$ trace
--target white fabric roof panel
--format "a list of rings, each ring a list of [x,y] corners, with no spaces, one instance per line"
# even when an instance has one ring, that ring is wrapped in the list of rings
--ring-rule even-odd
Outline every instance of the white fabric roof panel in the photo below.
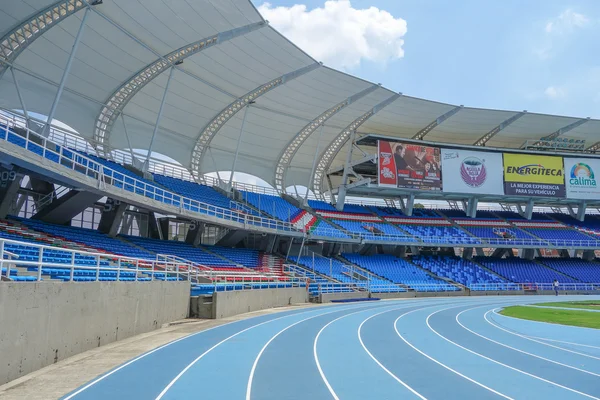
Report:
[[[424,100],[406,96],[400,96],[397,100],[380,111],[363,124],[359,130],[359,132],[388,135],[406,138],[410,138],[437,118],[456,107],[457,106]]]
[[[107,1],[97,9],[122,27],[125,27],[131,33],[160,54],[166,54],[173,50],[195,41],[211,35],[263,20],[247,0],[220,0],[216,1],[202,0],[189,1],[175,0],[167,2],[162,0],[121,0],[119,1]]]
[[[465,144],[472,144],[481,137],[495,128],[503,122],[517,114],[513,111],[488,110],[465,107],[433,129],[425,136],[425,140],[431,141],[450,142]]]
[[[7,32],[11,30],[23,20],[30,16],[54,3],[57,0],[5,0],[6,2],[10,2],[10,6],[3,6],[0,10],[0,37],[4,36]]]
[[[586,140],[586,148],[600,140],[600,121],[596,120],[588,120],[588,121],[564,134],[560,137],[577,139],[582,140]]]
[[[202,39],[263,20],[249,0],[110,0],[92,8],[55,117],[73,127],[86,137],[93,138],[95,121],[105,101],[133,76],[163,55]],[[316,62],[268,25],[207,48],[187,58],[174,73],[155,143],[155,150],[188,165],[199,134],[208,123],[237,98],[277,78]],[[273,183],[273,171],[282,152],[294,137],[310,122],[330,108],[376,84],[322,66],[276,87],[258,98],[248,112],[237,168]],[[16,71],[28,110],[45,114],[49,111],[83,15],[82,10],[48,30],[21,53],[15,63],[17,68],[31,72]],[[371,117],[358,129],[359,133],[373,133],[410,139],[419,131],[457,106],[405,96],[400,97]],[[501,123],[519,112],[464,108],[427,133],[425,140],[466,144],[471,144]],[[144,148],[149,144],[169,72],[168,68],[138,91],[124,108],[129,136],[133,147]],[[490,139],[487,146],[518,147],[527,139],[539,139],[580,119],[576,118],[531,114],[526,114]],[[320,154],[346,126],[395,93],[383,88],[378,88],[338,111],[326,121],[319,150]],[[202,160],[201,172],[230,169],[244,112],[243,108],[218,130],[211,144],[212,158],[206,153]],[[0,32],[6,32],[39,10],[53,4],[55,0],[12,0],[0,10]],[[320,133],[318,128],[302,144],[291,161],[287,176],[293,180],[307,181]],[[0,106],[11,109],[21,109],[10,73],[5,73],[0,81]],[[586,139],[588,146],[600,141],[600,121],[591,120],[562,136]],[[120,117],[113,126],[108,145],[119,148],[128,147]],[[332,164],[344,162],[346,145]]]

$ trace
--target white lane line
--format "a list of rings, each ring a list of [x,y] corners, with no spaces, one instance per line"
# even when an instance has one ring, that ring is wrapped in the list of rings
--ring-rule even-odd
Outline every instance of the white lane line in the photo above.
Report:
[[[229,340],[247,331],[252,329],[266,324],[272,322],[293,316],[296,316],[309,313],[315,311],[314,307],[313,309],[299,313],[284,316],[268,320],[258,324],[251,326],[236,333],[224,339],[213,346],[207,350],[199,356],[189,364],[167,385],[155,399],[156,400],[160,400],[177,381],[195,364],[205,356],[213,350]],[[357,307],[353,307],[349,309],[353,309]]]
[[[312,316],[301,320],[289,325],[272,336],[268,342],[262,347],[254,361],[252,366],[247,384],[246,396],[246,400],[250,400],[251,396],[252,387],[255,371],[259,361],[267,347],[281,334],[294,326],[311,319],[341,311],[346,311],[344,310],[335,310],[324,313]],[[344,317],[350,315],[370,310],[377,307],[371,306],[352,313],[348,314],[336,319],[336,320]]]
[[[509,330],[502,327],[494,323],[488,319],[488,314],[493,311],[494,313],[498,315],[495,311],[499,308],[485,312],[484,318],[487,323],[496,328],[504,331],[513,335],[518,336],[531,341],[547,346],[561,350],[567,352],[574,354],[580,355],[584,357],[600,360],[600,358],[589,354],[583,353],[568,349],[538,340],[532,338]],[[538,320],[533,322],[539,322]]]
[[[540,340],[553,342],[566,344],[583,347],[596,349],[600,349],[600,347],[598,346],[589,345],[573,342],[564,341],[546,338],[533,336],[523,335],[529,338],[538,339]]]
[[[70,400],[74,397],[101,381],[124,368],[156,352],[176,343],[184,340],[189,339],[197,335],[236,323],[240,322],[245,320],[237,320],[213,327],[188,335],[165,344],[154,349],[137,357],[118,367],[94,380],[81,388],[75,392],[64,398],[63,400]]]
[[[371,316],[364,320],[359,326],[357,332],[359,341],[361,345],[364,350],[371,358],[373,360],[389,375],[406,388],[421,399],[426,400],[426,398],[420,394],[400,379],[384,366],[378,359],[374,357],[364,344],[361,335],[362,328],[365,323],[372,318],[373,318],[384,313],[392,311],[393,310],[388,310],[383,312],[377,313]],[[425,308],[430,308],[428,307],[422,307]],[[433,305],[429,307],[434,307]]]
[[[432,328],[429,322],[430,318],[434,315],[445,310],[439,310],[427,316],[426,323],[430,330],[443,339],[456,346],[468,352],[487,360],[497,364],[525,375],[564,389],[595,400],[600,400],[600,398],[595,397],[590,395],[565,386],[538,376],[508,365],[476,352],[461,345],[447,338]],[[455,306],[450,308],[456,308]]]
[[[478,308],[482,307],[475,307],[468,309],[464,310],[457,314],[455,318],[457,323],[464,329],[482,338],[491,342],[510,349],[542,360],[585,373],[599,377],[600,375],[596,373],[582,369],[566,364],[556,361],[534,354],[516,348],[497,341],[476,332],[468,328],[460,322],[459,318],[462,313]],[[485,315],[490,312],[489,310]]]
[[[406,340],[399,332],[397,326],[398,321],[403,317],[412,313],[419,310],[415,310],[408,313],[404,314],[397,318],[394,322],[394,328],[398,336],[408,345],[416,351],[430,360],[450,371],[471,382],[497,395],[510,400],[514,400],[512,398],[489,387],[461,373],[446,365],[434,358],[425,353]]]

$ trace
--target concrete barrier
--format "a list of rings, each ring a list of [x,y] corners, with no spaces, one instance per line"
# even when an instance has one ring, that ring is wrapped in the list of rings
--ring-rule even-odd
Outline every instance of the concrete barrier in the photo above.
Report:
[[[87,350],[159,328],[163,324],[186,317],[189,309],[190,287],[188,282],[157,282],[140,283],[130,282],[41,282],[37,283],[9,282],[0,282],[0,385],[36,370]]]
[[[213,292],[212,314],[212,318],[217,319],[224,318],[244,313],[277,307],[287,306],[293,304],[306,303],[308,300],[308,294],[305,288],[288,288],[284,289],[270,289],[250,290]]]

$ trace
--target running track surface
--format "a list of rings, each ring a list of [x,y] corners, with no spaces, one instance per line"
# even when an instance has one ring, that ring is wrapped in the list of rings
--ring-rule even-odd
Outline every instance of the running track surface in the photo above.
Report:
[[[498,315],[495,310],[505,306],[555,300],[555,297],[508,297],[438,298],[372,302],[299,309],[238,321],[197,333],[147,353],[101,376],[63,398],[67,400],[133,399],[168,400],[179,399],[374,399],[528,399],[600,399],[600,331],[591,329],[563,326],[515,319]],[[594,299],[594,297],[561,296],[561,300]]]

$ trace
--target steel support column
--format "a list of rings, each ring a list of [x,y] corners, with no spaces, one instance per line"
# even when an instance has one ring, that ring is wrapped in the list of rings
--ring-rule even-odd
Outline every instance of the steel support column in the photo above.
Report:
[[[135,164],[135,161],[136,159],[134,155],[133,150],[128,133],[126,126],[125,120],[124,118],[124,114],[120,114],[123,126],[124,132],[128,145],[132,159],[132,164],[136,165]]]
[[[352,130],[348,143],[349,147],[347,154],[341,183],[338,189],[338,197],[336,203],[336,209],[339,211],[343,211],[347,187],[348,174],[352,157],[356,135],[356,130]]]
[[[50,126],[54,117],[68,77],[72,64],[75,55],[80,42],[81,37],[85,28],[86,23],[90,10],[89,6],[86,10],[83,17],[77,34],[74,42],[64,71],[54,100],[44,128],[44,133],[49,133]]]
[[[29,116],[28,111],[21,92],[19,83],[17,78],[13,67],[10,68],[10,69],[15,86],[17,93],[26,121],[26,126],[29,127]]]
[[[577,214],[577,218],[578,220],[583,222],[585,219],[585,215],[587,208],[587,203],[586,201],[582,201],[578,207]]]
[[[241,126],[240,133],[238,139],[234,156],[232,168],[230,174],[228,185],[228,190],[231,190],[233,183],[233,176],[236,168],[237,160],[239,154],[239,150],[243,135],[248,112],[249,106],[255,102],[251,100],[245,107],[244,113]]]
[[[317,160],[320,148],[322,138],[323,134],[324,125],[321,125],[320,133],[319,136],[315,153],[312,165],[310,174],[309,179],[306,186],[305,201],[306,201],[308,197],[308,193],[314,176],[317,163]]]
[[[163,95],[160,105],[156,121],[148,150],[146,159],[143,166],[143,172],[147,172],[150,159],[156,135],[158,131],[160,122],[161,122],[163,111],[170,85],[173,75],[174,71],[174,67],[171,67],[169,75]]]

